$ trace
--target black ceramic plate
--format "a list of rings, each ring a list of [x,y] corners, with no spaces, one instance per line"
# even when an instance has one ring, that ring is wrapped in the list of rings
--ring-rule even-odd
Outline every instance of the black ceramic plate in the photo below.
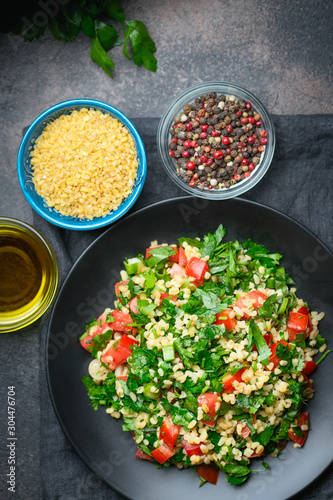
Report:
[[[158,469],[152,463],[135,458],[136,447],[130,434],[122,431],[120,421],[115,421],[101,408],[95,412],[90,405],[86,390],[80,380],[86,375],[91,356],[79,345],[78,337],[84,330],[84,326],[114,301],[113,291],[125,256],[131,257],[143,251],[155,238],[160,242],[175,243],[179,236],[199,237],[214,230],[222,222],[227,229],[227,239],[243,241],[249,237],[286,256],[283,263],[298,284],[298,295],[309,303],[311,310],[325,311],[326,317],[321,323],[321,330],[333,347],[333,256],[317,238],[296,222],[276,211],[249,201],[236,199],[219,202],[185,197],[157,203],[137,212],[116,224],[98,238],[83,254],[76,263],[65,281],[54,307],[50,323],[47,352],[48,383],[55,410],[65,433],[79,455],[92,470],[109,485],[132,500],[167,500],[179,498],[183,500],[211,500],[212,496],[226,500],[248,500],[260,497],[272,500],[283,500],[298,492],[316,478],[331,463],[333,446],[333,396],[327,381],[333,380],[333,363],[329,357],[314,374],[315,398],[309,404],[311,430],[303,449],[294,449],[291,442],[278,459],[266,458],[270,468],[266,473],[253,474],[244,485],[237,487],[225,483],[222,472],[217,486],[207,484],[199,488],[197,475],[190,469],[180,471],[174,467]]]

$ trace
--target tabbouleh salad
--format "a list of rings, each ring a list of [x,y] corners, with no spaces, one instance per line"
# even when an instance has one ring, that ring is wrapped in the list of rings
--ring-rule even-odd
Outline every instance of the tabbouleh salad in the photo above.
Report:
[[[243,243],[224,241],[225,230],[221,224],[214,234],[208,234],[201,239],[179,238],[178,245],[152,242],[145,254],[125,260],[120,282],[115,285],[116,299],[114,309],[106,309],[102,315],[87,326],[79,342],[96,358],[89,364],[89,374],[83,380],[94,408],[102,404],[113,418],[123,418],[123,429],[132,433],[138,448],[136,457],[154,462],[160,467],[175,464],[179,469],[195,465],[201,484],[207,481],[216,484],[221,469],[228,482],[236,486],[246,481],[252,472],[249,466],[251,459],[269,454],[276,457],[290,440],[296,448],[303,446],[308,434],[309,418],[304,406],[314,393],[311,375],[328,352],[325,341],[318,331],[318,323],[325,313],[310,312],[307,304],[297,297],[293,281],[279,264],[282,255],[270,252],[261,245],[249,240]],[[315,362],[313,357],[318,353],[325,353]],[[262,471],[269,466],[264,461]]]

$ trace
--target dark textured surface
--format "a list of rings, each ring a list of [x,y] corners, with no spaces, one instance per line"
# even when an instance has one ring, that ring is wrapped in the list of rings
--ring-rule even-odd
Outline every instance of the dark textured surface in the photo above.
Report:
[[[30,44],[9,35],[0,35],[0,98],[1,149],[0,213],[34,223],[32,211],[20,190],[16,174],[16,157],[23,130],[41,112],[53,104],[69,98],[88,97],[105,100],[130,116],[160,116],[169,100],[186,87],[205,80],[228,80],[243,85],[260,97],[270,112],[281,114],[333,113],[332,58],[332,1],[276,1],[215,0],[206,5],[197,0],[155,2],[127,0],[124,4],[129,19],[140,19],[145,22],[157,46],[158,72],[153,74],[135,66],[121,55],[121,47],[116,48],[113,56],[116,66],[113,81],[89,59],[89,41],[81,36],[73,43],[56,42],[49,34]],[[15,383],[17,390],[18,472],[17,481],[18,489],[17,498],[36,500],[39,488],[39,336],[46,317],[30,328],[0,337],[0,498],[6,498],[7,456],[3,439],[6,434],[6,402],[7,386]],[[332,183],[324,182],[330,172],[332,144],[328,141],[332,128],[327,128],[308,157],[302,129],[303,117],[295,120],[293,130],[283,130],[284,124],[278,124],[277,137],[286,147],[290,136],[298,136],[297,158],[303,160],[295,170],[296,161],[288,164],[286,157],[277,157],[279,169],[285,174],[274,188],[283,193],[286,184],[294,186],[292,197],[285,203],[276,198],[274,202],[276,207],[292,215],[311,229],[332,247],[331,217],[332,213]],[[247,197],[272,205],[273,199],[267,190],[268,176]],[[145,190],[136,207],[156,200],[166,192],[162,183],[158,193]],[[164,178],[157,163],[149,165],[151,175]],[[85,486],[93,493],[94,480],[87,476]],[[326,116],[316,118],[314,134],[319,123],[328,124]],[[318,170],[313,171],[312,164],[319,157],[320,161]],[[60,245],[67,246],[68,237],[64,234]],[[310,182],[307,190],[300,189],[306,179]],[[175,196],[180,194],[174,187],[170,193]],[[316,136],[312,134],[306,140],[312,142]],[[287,155],[294,146],[291,141]],[[311,128],[311,121],[305,124]]]

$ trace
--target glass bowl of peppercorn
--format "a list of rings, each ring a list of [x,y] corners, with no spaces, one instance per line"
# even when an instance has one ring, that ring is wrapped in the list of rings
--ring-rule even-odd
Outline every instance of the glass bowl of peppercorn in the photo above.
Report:
[[[194,196],[218,200],[236,197],[253,188],[263,177],[270,166],[275,151],[275,132],[273,123],[265,107],[258,98],[244,88],[234,84],[223,82],[207,82],[190,87],[174,98],[168,106],[159,123],[157,134],[157,146],[162,163],[169,175],[178,186]]]

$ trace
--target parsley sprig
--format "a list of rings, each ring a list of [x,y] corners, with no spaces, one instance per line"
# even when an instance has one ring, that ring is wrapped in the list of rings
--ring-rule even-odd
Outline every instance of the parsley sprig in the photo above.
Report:
[[[42,11],[46,19],[45,23],[33,21],[41,10],[40,1],[28,1],[17,10],[14,19],[9,19],[4,31],[13,34],[22,36],[25,41],[32,41],[44,35],[47,26],[55,39],[68,42],[74,41],[81,31],[91,39],[91,47],[90,51],[91,59],[97,64],[111,77],[113,76],[111,71],[115,65],[108,52],[118,45],[122,45],[124,56],[129,60],[133,59],[134,63],[139,67],[143,65],[147,70],[157,72],[157,61],[154,55],[156,51],[156,46],[143,22],[136,20],[127,20],[119,0],[71,0],[65,3],[57,3],[57,9],[46,13]],[[119,23],[124,36],[123,41],[116,28],[109,21]]]

